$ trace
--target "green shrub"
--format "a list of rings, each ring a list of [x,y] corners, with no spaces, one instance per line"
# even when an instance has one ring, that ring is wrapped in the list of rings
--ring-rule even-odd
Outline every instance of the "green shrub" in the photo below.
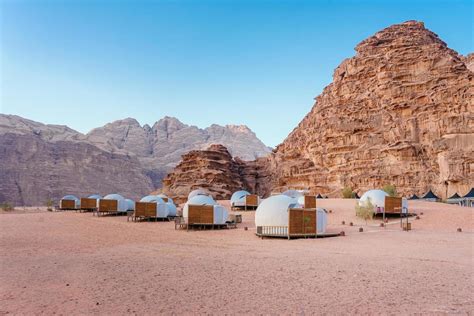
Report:
[[[389,196],[395,197],[397,194],[396,189],[397,188],[393,185],[388,184],[390,185],[386,185],[383,187],[383,191],[385,191],[388,195],[389,193]]]
[[[354,193],[351,187],[344,187],[342,190],[342,194],[343,198],[349,199],[351,198],[355,198],[355,191]]]
[[[0,207],[3,211],[7,212],[8,211],[13,211],[14,209],[14,208],[10,203],[4,202],[1,205],[0,203]]]
[[[48,199],[46,202],[46,206],[48,211],[52,211],[53,209],[53,205],[54,203],[52,199]]]
[[[355,208],[356,212],[356,216],[365,220],[367,226],[367,221],[372,219],[374,216],[374,205],[371,203],[370,198],[365,202],[357,203],[356,204]]]

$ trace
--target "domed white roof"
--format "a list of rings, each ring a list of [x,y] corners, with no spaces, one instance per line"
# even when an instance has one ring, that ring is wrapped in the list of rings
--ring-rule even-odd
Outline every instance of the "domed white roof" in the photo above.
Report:
[[[67,195],[63,197],[62,200],[72,200],[77,201],[79,200],[76,196],[72,195]]]
[[[209,192],[206,191],[202,189],[196,189],[189,193],[188,197],[188,201],[190,200],[194,197],[199,195],[208,196],[210,195]]]
[[[88,196],[88,198],[93,199],[102,199],[102,196],[101,196],[97,194],[93,194],[93,195]]]
[[[250,195],[250,193],[244,190],[240,190],[242,191],[238,191],[232,194],[231,199],[231,203],[235,203],[236,202],[241,201],[246,197],[244,196]]]
[[[301,207],[295,199],[290,197],[286,195],[280,194],[282,195],[275,195],[263,200],[261,204],[257,208],[255,216],[255,222],[256,226],[288,226],[288,208]]]
[[[144,197],[139,201],[142,202],[155,202],[159,204],[164,204],[164,202],[162,198],[158,196],[154,195],[149,195]]]
[[[206,195],[197,195],[188,200],[186,204],[195,205],[216,205],[216,204],[215,200],[211,197]]]
[[[385,205],[385,196],[389,196],[385,191],[379,190],[369,190],[362,195],[359,201],[360,206],[361,205],[366,204],[370,198],[370,203],[376,207],[384,207]]]
[[[75,206],[76,208],[80,207],[80,199],[73,195],[68,195],[64,196],[61,200],[71,200],[75,201]]]
[[[283,191],[282,195],[285,195],[292,198],[298,198],[302,196],[304,196],[304,192],[297,190],[288,190],[284,192]]]
[[[174,204],[174,203],[173,199],[162,193],[163,194],[160,194],[157,196],[163,199],[167,199],[168,201],[169,202]]]
[[[109,194],[105,196],[104,199],[109,200],[124,200],[124,197],[118,194]]]

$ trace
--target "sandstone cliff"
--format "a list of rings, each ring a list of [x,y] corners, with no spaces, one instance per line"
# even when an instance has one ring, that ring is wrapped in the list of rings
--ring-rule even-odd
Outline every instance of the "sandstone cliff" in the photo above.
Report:
[[[426,29],[422,22],[410,21],[386,28],[360,43],[356,48],[356,55],[344,61],[334,72],[333,81],[316,100],[312,109],[299,125],[277,149],[274,156],[276,176],[270,186],[274,189],[298,186],[329,195],[338,195],[342,187],[349,186],[360,192],[387,184],[395,184],[401,194],[425,193],[430,187],[443,198],[456,192],[465,193],[474,185],[474,114],[473,108],[474,74],[468,69],[461,56],[451,49],[432,32]]]
[[[253,191],[255,183],[252,179],[257,174],[248,174],[247,169],[252,173],[252,168],[248,168],[245,162],[237,158],[233,158],[225,147],[221,145],[212,145],[205,150],[195,150],[183,155],[182,160],[176,167],[163,181],[163,187],[162,192],[170,196],[180,203],[186,201],[188,193],[195,189],[200,188],[206,189],[212,194],[215,199],[229,199],[233,192],[242,189]]]
[[[85,196],[96,193],[104,195],[109,193],[118,192],[128,198],[135,199],[145,195],[153,189],[150,179],[145,175],[141,166],[137,159],[126,155],[110,153],[84,142],[76,142],[60,140],[52,142],[43,140],[39,135],[23,135],[9,133],[0,135],[0,202],[8,202],[17,205],[44,205],[49,198],[56,201],[66,194],[74,194],[80,196]]]
[[[141,162],[154,183],[155,187],[159,187],[163,178],[180,160],[182,155],[192,150],[206,148],[212,144],[224,144],[228,149],[232,156],[239,157],[244,160],[252,160],[270,154],[270,149],[264,145],[248,127],[231,125],[224,126],[214,125],[204,129],[184,124],[175,118],[166,117],[156,122],[152,127],[146,125],[142,126],[134,119],[127,119],[114,122],[93,130],[86,135],[88,141],[108,151],[115,152],[126,152],[135,154]]]
[[[391,26],[379,32],[357,45],[355,57],[344,60],[334,72],[333,81],[320,95],[309,113],[272,155],[247,164],[247,173],[257,174],[248,181],[255,181],[254,188],[261,196],[291,188],[300,188],[331,196],[340,196],[341,188],[349,186],[360,193],[373,188],[379,188],[386,184],[394,184],[402,195],[422,194],[431,189],[442,198],[456,193],[465,194],[474,186],[474,84],[472,68],[472,54],[464,58],[452,50],[421,22],[409,21],[404,23]],[[215,181],[209,185],[219,187],[225,184]]]
[[[80,195],[117,192],[131,198],[137,198],[150,192],[161,184],[161,180],[172,167],[178,163],[181,155],[195,148],[204,148],[209,143],[222,143],[232,148],[232,153],[247,159],[254,159],[270,151],[246,126],[223,126],[214,125],[204,130],[184,124],[173,118],[164,118],[150,127],[146,125],[142,127],[135,119],[129,119],[113,122],[84,135],[65,126],[55,125],[46,125],[16,116],[0,114],[0,202],[10,202],[16,205],[43,205],[48,198],[57,199],[68,193]]]

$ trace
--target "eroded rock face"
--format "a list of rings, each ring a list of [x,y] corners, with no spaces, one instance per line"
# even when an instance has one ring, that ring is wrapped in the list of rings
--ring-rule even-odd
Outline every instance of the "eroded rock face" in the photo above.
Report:
[[[316,100],[312,110],[278,148],[273,158],[276,176],[270,186],[274,189],[289,187],[304,187],[317,192],[337,196],[343,187],[350,186],[359,192],[393,183],[401,194],[425,193],[430,187],[440,196],[445,197],[456,192],[467,193],[474,184],[474,147],[473,74],[459,55],[419,22],[410,21],[386,28],[360,43],[356,48],[356,55],[344,61],[334,72],[333,81]]]
[[[183,155],[182,160],[176,167],[163,181],[163,185],[162,192],[168,195],[174,199],[179,203],[185,202],[188,195],[192,190],[200,188],[204,189],[210,192],[215,199],[229,199],[233,192],[243,189],[251,191],[255,191],[256,179],[255,181],[256,173],[252,173],[253,167],[248,168],[245,162],[237,158],[235,160],[224,146],[215,144],[204,150],[195,150]]]
[[[155,187],[161,186],[161,180],[180,160],[182,155],[192,150],[205,149],[212,144],[224,144],[228,149],[232,156],[247,160],[252,160],[270,154],[270,149],[264,145],[248,127],[231,125],[224,126],[214,125],[204,129],[184,124],[175,118],[165,117],[157,122],[151,127],[147,125],[142,127],[135,119],[128,119],[114,122],[93,130],[86,135],[88,141],[108,151],[116,152],[120,151],[134,153],[142,163],[153,181]]]
[[[340,197],[342,188],[348,186],[360,193],[392,183],[402,195],[422,194],[431,189],[439,196],[446,197],[455,193],[466,194],[474,184],[474,149],[473,72],[467,68],[472,66],[472,54],[465,57],[459,55],[419,22],[409,21],[384,29],[357,45],[355,57],[344,60],[334,73],[333,81],[317,99],[310,112],[272,155],[246,163],[240,175],[260,195],[267,196],[273,191],[277,192],[289,189],[304,189],[335,197]],[[225,186],[227,178],[215,178],[206,188]],[[173,188],[175,179],[169,176],[167,185]],[[206,167],[206,174],[213,174],[211,165]],[[200,157],[200,152],[193,152],[193,156]],[[219,172],[226,173],[220,165]],[[197,175],[188,178],[199,179]]]
[[[96,193],[105,194],[117,192],[129,198],[138,198],[161,186],[161,180],[171,168],[179,162],[181,155],[194,148],[200,148],[207,142],[229,142],[235,153],[249,159],[270,152],[247,127],[239,126],[222,127],[214,124],[207,131],[186,125],[173,118],[165,118],[159,121],[152,127],[142,126],[134,119],[127,119],[111,123],[84,135],[65,126],[55,125],[47,125],[22,118],[17,116],[0,114],[0,202],[8,202],[18,205],[43,205],[49,199],[57,200],[66,194],[85,195]],[[250,145],[245,147],[247,141]]]
[[[117,192],[128,198],[135,199],[142,197],[153,189],[150,179],[146,177],[137,158],[124,155],[107,152],[85,142],[77,142],[60,140],[53,142],[46,141],[39,136],[7,133],[0,136],[0,202],[8,202],[17,205],[44,205],[49,198],[57,202],[65,194],[73,194],[80,197],[98,193],[102,195]]]

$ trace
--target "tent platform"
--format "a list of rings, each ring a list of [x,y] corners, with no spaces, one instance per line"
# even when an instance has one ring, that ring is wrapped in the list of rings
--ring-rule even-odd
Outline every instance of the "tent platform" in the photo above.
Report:
[[[204,230],[225,229],[232,229],[237,228],[237,226],[235,222],[230,222],[223,224],[208,224],[202,223],[190,224],[186,223],[183,217],[175,217],[174,222],[175,220],[175,230],[180,229],[186,229],[187,231],[192,230]]]
[[[312,234],[304,235],[292,235],[290,236],[282,234],[271,234],[273,235],[266,234],[262,234],[256,233],[256,237],[257,236],[263,239],[266,237],[271,238],[275,238],[296,239],[300,239],[305,238],[303,239],[313,238],[311,239],[319,238],[323,238],[338,237],[342,235],[339,233],[319,233],[316,235]]]

